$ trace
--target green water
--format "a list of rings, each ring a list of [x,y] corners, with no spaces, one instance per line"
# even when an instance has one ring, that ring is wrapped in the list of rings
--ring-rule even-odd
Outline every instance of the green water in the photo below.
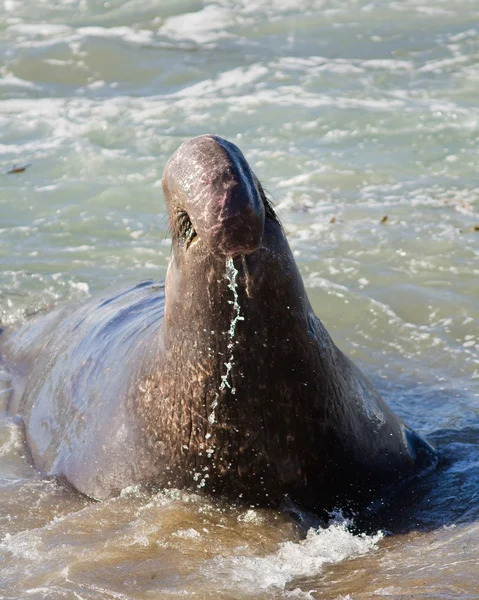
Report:
[[[364,369],[396,412],[436,444],[448,463],[409,516],[412,524],[402,536],[357,538],[337,525],[305,541],[280,514],[226,509],[189,495],[144,497],[133,492],[116,500],[96,505],[34,472],[25,458],[19,426],[3,413],[0,422],[0,526],[2,531],[0,593],[5,598],[251,598],[479,598],[478,535],[479,497],[479,184],[478,171],[479,1],[276,1],[158,2],[147,0],[33,2],[26,0],[6,0],[0,13],[0,308],[3,326],[14,326],[35,311],[165,275],[170,243],[160,183],[164,163],[186,137],[214,132],[238,144],[275,203],[316,311],[339,346]],[[24,172],[6,174],[15,167],[28,166]]]

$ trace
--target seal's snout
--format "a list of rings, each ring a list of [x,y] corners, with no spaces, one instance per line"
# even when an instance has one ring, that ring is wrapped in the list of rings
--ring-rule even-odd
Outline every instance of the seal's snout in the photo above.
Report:
[[[166,165],[163,177],[163,188],[171,220],[179,213],[187,213],[199,243],[209,251],[233,258],[242,254],[250,254],[260,246],[264,231],[265,207],[254,175],[240,150],[233,144],[217,136],[205,135],[187,141],[177,151]]]
[[[241,180],[233,184],[232,188],[226,190],[221,198],[213,198],[213,207],[218,209],[211,214],[211,227],[208,234],[209,245],[228,257],[235,257],[241,254],[250,254],[259,247],[263,235],[264,223],[264,207],[253,180]]]

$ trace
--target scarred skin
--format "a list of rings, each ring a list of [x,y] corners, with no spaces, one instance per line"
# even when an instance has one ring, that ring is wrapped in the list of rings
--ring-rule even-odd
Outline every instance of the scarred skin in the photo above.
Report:
[[[173,240],[165,287],[147,283],[71,312],[60,311],[24,325],[20,330],[7,336],[2,349],[15,383],[9,411],[24,418],[27,444],[34,462],[39,470],[64,477],[78,490],[97,499],[111,497],[130,484],[147,483],[160,487],[200,488],[208,492],[251,503],[277,506],[287,497],[305,508],[319,512],[341,507],[362,505],[389,487],[435,464],[435,450],[392,413],[360,370],[338,349],[312,310],[284,232],[249,165],[236,146],[216,136],[206,135],[186,141],[167,163],[162,180]],[[236,267],[236,289],[227,277],[227,260]]]

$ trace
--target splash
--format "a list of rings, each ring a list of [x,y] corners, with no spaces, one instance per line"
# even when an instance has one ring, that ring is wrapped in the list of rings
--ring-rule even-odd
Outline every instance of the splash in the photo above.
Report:
[[[234,364],[234,341],[237,323],[245,319],[241,314],[241,310],[238,300],[237,285],[236,281],[238,272],[234,265],[232,258],[227,258],[225,276],[228,282],[228,289],[230,289],[233,295],[233,299],[227,302],[233,306],[233,314],[227,334],[228,338],[227,349],[228,358],[224,365],[226,369],[225,373],[221,376],[221,382],[219,390],[214,399],[211,406],[212,410],[208,418],[209,423],[213,425],[216,421],[215,411],[218,405],[220,393],[228,388],[233,396],[237,392],[229,380],[231,371]]]
[[[259,593],[272,592],[280,592],[285,597],[311,598],[310,591],[297,588],[291,592],[287,592],[287,586],[296,579],[317,578],[327,565],[336,564],[348,559],[367,554],[375,550],[385,535],[380,531],[373,535],[355,535],[349,531],[349,522],[340,519],[334,521],[325,529],[310,529],[305,539],[299,542],[287,541],[279,544],[276,552],[263,556],[246,555],[217,556],[204,563],[200,569],[207,579],[214,581],[217,588],[250,597],[257,597]]]

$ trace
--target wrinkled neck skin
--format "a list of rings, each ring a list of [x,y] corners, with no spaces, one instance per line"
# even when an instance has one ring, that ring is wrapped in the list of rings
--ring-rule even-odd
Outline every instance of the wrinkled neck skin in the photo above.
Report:
[[[175,365],[181,365],[182,388],[178,392],[186,418],[188,435],[183,437],[183,451],[191,460],[193,474],[199,473],[198,484],[220,493],[238,490],[238,495],[262,503],[269,501],[258,489],[269,495],[280,497],[289,486],[293,489],[306,474],[301,471],[308,461],[306,446],[302,448],[306,416],[318,425],[330,407],[312,400],[319,397],[319,390],[311,387],[312,374],[316,373],[315,382],[320,386],[322,363],[317,351],[315,321],[297,268],[279,222],[266,220],[264,232],[264,243],[252,254],[235,258],[232,262],[237,270],[235,294],[228,278],[225,258],[190,247],[187,258],[179,247],[173,252],[167,276],[164,332],[164,354],[171,362],[166,364],[165,382],[179,377]],[[321,453],[319,438],[315,449]]]
[[[285,342],[285,353],[292,353],[295,341],[288,338],[288,324],[296,334],[300,331],[308,338],[308,318],[312,313],[301,278],[279,222],[266,220],[263,244],[251,254],[238,256],[232,259],[193,247],[188,250],[189,254],[186,258],[181,248],[174,248],[167,275],[164,332],[165,349],[168,353],[185,345],[184,360],[191,352],[195,357],[195,362],[204,360],[214,366],[217,381],[210,381],[217,390],[221,382],[220,375],[227,369],[222,365],[233,353],[234,359],[230,374],[235,379],[240,378],[242,365],[259,364],[264,368],[272,357],[273,348],[267,348],[263,344],[279,341]],[[228,261],[236,273],[229,275]],[[258,382],[245,382],[250,388]]]

